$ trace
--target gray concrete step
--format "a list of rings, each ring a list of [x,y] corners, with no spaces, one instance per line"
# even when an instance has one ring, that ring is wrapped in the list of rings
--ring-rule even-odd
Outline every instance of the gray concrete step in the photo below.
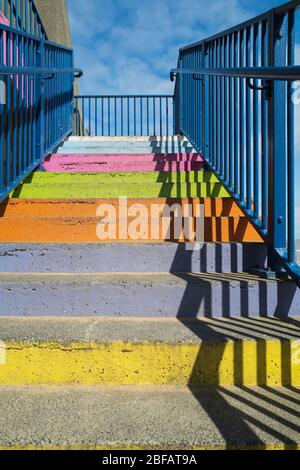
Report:
[[[210,274],[130,273],[125,273],[71,274],[57,273],[0,273],[1,315],[8,316],[120,316],[151,317],[195,317],[199,316],[212,317],[247,316],[269,316],[283,317],[299,315],[300,309],[300,291],[293,281],[267,280],[245,274]]]
[[[226,388],[204,387],[198,388],[179,386],[146,386],[90,387],[76,386],[42,387],[2,387],[0,389],[0,448],[9,449],[17,448],[52,449],[58,448],[89,449],[187,449],[295,449],[300,448],[300,390],[287,388],[230,387]]]
[[[1,243],[0,248],[0,263],[2,272],[20,273],[41,272],[91,273],[144,272],[192,272],[215,273],[246,272],[251,268],[258,267],[262,268],[266,266],[267,248],[264,244],[207,243],[203,244],[183,243],[137,243],[69,244]]]

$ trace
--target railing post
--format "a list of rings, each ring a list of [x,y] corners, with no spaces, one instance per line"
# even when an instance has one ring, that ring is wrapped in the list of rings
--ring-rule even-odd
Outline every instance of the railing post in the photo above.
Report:
[[[35,135],[36,149],[35,160],[39,160],[42,158],[44,151],[44,115],[44,79],[42,75],[37,75],[35,79]],[[36,56],[36,67],[40,68],[44,67],[44,43],[42,39],[37,47]]]
[[[269,224],[270,248],[269,259],[270,267],[276,272],[282,271],[282,267],[278,260],[277,252],[283,259],[287,259],[287,149],[287,108],[286,104],[287,94],[287,82],[275,81],[273,87],[273,92],[269,102],[269,175],[270,179],[269,184]],[[284,14],[276,14],[272,11],[271,18],[269,58],[269,65],[280,66],[287,66],[287,59],[288,17]]]

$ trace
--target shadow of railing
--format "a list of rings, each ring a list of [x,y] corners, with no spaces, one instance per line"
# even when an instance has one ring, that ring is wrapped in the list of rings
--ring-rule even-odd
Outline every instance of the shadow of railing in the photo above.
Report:
[[[221,302],[224,309],[223,318],[214,318],[211,283],[207,281],[206,295],[202,297],[201,292],[196,296],[191,291],[189,281],[194,274],[176,272],[177,258],[183,249],[183,245],[179,246],[170,271],[175,275],[187,281],[187,286],[177,313],[178,320],[199,338],[200,346],[188,383],[188,387],[217,429],[225,442],[225,448],[230,449],[244,446],[248,448],[263,449],[268,448],[267,440],[279,443],[283,449],[297,449],[300,441],[300,391],[292,386],[291,356],[292,357],[290,336],[296,339],[300,339],[300,322],[296,319],[288,319],[284,323],[275,318],[269,319],[261,312],[261,318],[250,318],[249,298],[247,294],[248,286],[244,286],[245,292],[241,306],[244,318],[231,318],[230,311],[228,281],[223,281]],[[269,387],[270,379],[268,375],[271,367],[266,364],[270,359],[267,349],[267,336],[278,342],[280,351],[279,363],[280,371],[280,384],[286,388],[276,388]],[[256,371],[255,384],[261,388],[247,387],[244,383],[247,372],[247,358],[245,358],[244,341],[251,341],[256,343]],[[220,371],[223,367],[228,342],[232,342],[233,352],[233,373],[232,382],[236,387],[224,387],[220,378]],[[279,287],[276,312],[280,313],[284,304],[284,317],[288,317],[288,307],[294,295],[288,296]],[[199,306],[203,301],[205,305],[205,317],[210,320],[198,319]],[[267,292],[262,286],[259,291],[262,296]],[[267,300],[263,299],[258,304],[264,306]],[[194,266],[191,259],[190,266],[192,271]],[[262,281],[260,285],[265,286],[266,282]],[[203,267],[199,266],[199,272]]]

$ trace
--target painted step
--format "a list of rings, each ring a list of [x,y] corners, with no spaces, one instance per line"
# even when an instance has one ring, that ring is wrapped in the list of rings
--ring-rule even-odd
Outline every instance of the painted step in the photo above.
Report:
[[[95,217],[98,207],[104,204],[112,205],[119,216],[120,203],[119,199],[31,199],[20,199],[12,198],[0,203],[0,210],[1,218],[10,217],[14,218],[21,217],[41,217],[45,218],[50,217]],[[166,198],[157,198],[151,199],[147,198],[127,199],[127,208],[128,210],[137,205],[143,205],[149,212],[153,206],[159,205],[162,211],[166,210],[174,205],[180,205],[183,214],[187,205],[192,208],[195,214],[199,206],[203,206],[204,213],[205,217],[231,217],[240,218],[245,216],[242,211],[234,200],[230,198],[183,198],[170,200]]]
[[[95,181],[94,183],[82,182],[79,184],[75,182],[70,183],[69,179],[67,184],[62,182],[56,183],[52,180],[45,180],[39,184],[37,183],[22,183],[11,193],[11,197],[18,198],[29,198],[33,199],[48,198],[56,198],[60,199],[65,198],[72,199],[83,198],[116,198],[120,197],[135,198],[155,198],[160,197],[164,198],[199,197],[207,198],[230,197],[228,192],[221,183],[208,182],[190,183],[181,182],[177,183],[118,183],[116,179],[115,183],[100,183]],[[44,176],[48,177],[52,174],[46,172]]]
[[[95,143],[95,142],[88,145],[74,142],[74,143],[58,148],[57,154],[106,154],[154,154],[179,153],[189,154],[196,153],[192,146],[188,145],[177,144],[169,143],[157,145],[142,145],[142,143],[131,145],[123,143],[117,144],[113,144],[109,143],[105,144]]]
[[[0,243],[0,263],[2,271],[14,273],[29,272],[101,273],[126,272],[173,272],[212,273],[216,272],[225,273],[249,271],[252,267],[265,268],[267,264],[267,246],[262,244],[234,244],[208,243],[204,244],[174,243],[145,243],[141,244],[133,243],[85,244],[72,245],[68,244],[24,244]]]
[[[83,243],[128,242],[143,243],[148,242],[208,242],[239,243],[243,242],[256,243],[264,243],[264,241],[250,222],[245,218],[232,218],[224,217],[216,218],[208,217],[203,220],[198,232],[194,228],[196,221],[195,217],[190,217],[189,229],[184,226],[184,221],[182,217],[174,230],[174,218],[141,218],[133,217],[119,218],[115,216],[108,218],[103,208],[101,217],[36,217],[0,218],[0,242],[69,243]]]
[[[113,386],[109,387],[69,386],[42,386],[20,387],[0,387],[0,449],[79,450],[172,450],[176,449],[187,450],[288,450],[300,450],[299,388],[232,387],[228,388],[201,387],[191,388],[180,386]]]
[[[188,141],[185,136],[179,135],[172,136],[116,136],[118,137],[110,136],[70,136],[65,142],[116,142],[114,141],[121,142],[166,142],[164,141],[173,142],[186,142]]]
[[[65,317],[161,317],[165,318],[228,317],[249,317],[267,316],[284,318],[299,315],[300,307],[300,292],[293,281],[265,280],[245,274],[207,274],[119,273],[110,274],[106,273],[93,274],[31,273],[26,274],[2,273],[0,277],[1,316],[17,316],[40,317],[50,316]]]
[[[293,322],[270,319],[214,319],[192,320],[164,319],[138,319],[44,318],[0,318],[0,326],[2,333],[2,343],[5,348],[5,363],[0,366],[0,385],[181,385],[256,386],[276,387],[281,386],[300,386],[300,363],[296,359],[299,355],[300,319],[298,316]]]
[[[68,148],[72,147],[77,148],[83,147],[90,148],[103,148],[107,147],[118,148],[155,148],[153,149],[162,148],[167,148],[167,154],[170,150],[177,153],[177,152],[181,153],[185,148],[192,148],[192,144],[186,140],[178,141],[177,139],[173,141],[171,140],[166,140],[134,141],[121,141],[117,140],[103,141],[87,140],[89,141],[66,141],[62,144],[60,148]]]
[[[68,173],[54,172],[50,173],[44,172],[35,172],[24,180],[23,185],[65,185],[74,185],[81,186],[88,185],[92,186],[104,184],[133,184],[155,184],[153,183],[163,184],[194,183],[219,183],[218,179],[212,171],[204,171],[180,172],[167,172],[160,174],[156,172],[140,172],[142,173],[128,172],[94,173]]]
[[[203,169],[205,165],[201,154],[170,154],[154,155],[150,154],[132,155],[128,154],[106,155],[62,155],[52,154],[46,158],[43,163],[43,167],[46,171],[57,172],[151,172],[170,172],[195,171]]]

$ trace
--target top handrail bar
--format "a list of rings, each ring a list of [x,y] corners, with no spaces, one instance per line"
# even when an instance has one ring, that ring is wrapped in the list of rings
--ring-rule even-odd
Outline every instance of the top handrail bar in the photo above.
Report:
[[[193,75],[221,76],[241,78],[248,78],[268,80],[291,81],[300,80],[300,66],[288,66],[284,67],[250,67],[228,68],[195,68],[191,69],[183,68],[171,69],[170,74],[170,80],[174,82],[174,76],[182,74]]]
[[[112,94],[114,95],[108,94],[103,94],[99,95],[93,94],[85,94],[75,95],[75,98],[125,98],[129,97],[144,98],[172,98],[173,94],[169,93],[171,94]]]
[[[233,33],[247,28],[251,26],[256,23],[266,20],[273,14],[277,14],[286,11],[292,10],[299,7],[300,9],[300,4],[299,0],[293,0],[282,5],[274,8],[264,13],[233,27],[231,27],[219,33],[213,35],[204,39],[197,41],[186,46],[181,47],[178,52],[180,52],[200,46],[202,44],[212,41],[221,37],[225,35],[228,35]]]
[[[0,66],[0,75],[49,75],[53,76],[54,75],[66,73],[73,73],[76,78],[81,78],[83,75],[83,70],[76,68],[44,68],[22,67],[16,67]]]
[[[25,31],[16,29],[16,28],[1,23],[0,25],[0,29],[8,33],[16,34],[16,35],[24,37],[22,38],[35,39],[33,40],[38,41],[42,42],[47,45],[58,47],[61,49],[71,52],[73,51],[73,49],[63,44],[60,44],[43,37],[36,36]]]

